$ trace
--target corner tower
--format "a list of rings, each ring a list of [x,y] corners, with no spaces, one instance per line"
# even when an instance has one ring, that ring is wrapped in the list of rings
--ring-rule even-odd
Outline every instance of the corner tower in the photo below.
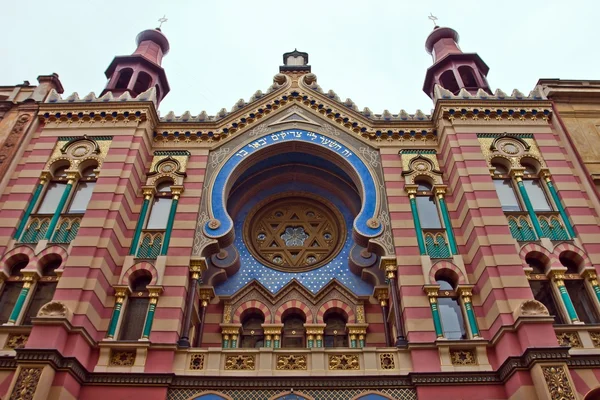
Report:
[[[430,33],[425,44],[427,52],[433,56],[433,65],[427,70],[423,90],[429,97],[433,98],[434,87],[437,84],[457,95],[463,88],[474,95],[480,88],[489,93],[490,91],[486,78],[489,68],[477,53],[463,53],[458,45],[459,39],[458,33],[452,28],[435,26],[434,30]]]
[[[104,73],[109,80],[101,95],[110,91],[116,97],[128,91],[133,98],[152,87],[156,88],[157,107],[170,90],[165,72],[161,64],[163,56],[169,52],[169,43],[165,35],[161,32],[160,28],[144,30],[136,37],[137,49],[130,56],[116,56]]]

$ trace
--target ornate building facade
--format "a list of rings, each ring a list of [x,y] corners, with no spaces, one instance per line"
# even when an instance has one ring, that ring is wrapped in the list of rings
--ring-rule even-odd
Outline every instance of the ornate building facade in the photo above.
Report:
[[[19,142],[4,140],[0,205],[0,397],[8,399],[83,399],[256,400],[507,399],[596,399],[600,376],[600,288],[596,276],[600,261],[600,204],[595,187],[597,155],[588,145],[598,138],[579,111],[568,112],[570,96],[557,97],[553,82],[541,81],[531,93],[491,91],[486,78],[488,67],[476,53],[463,53],[455,30],[436,26],[425,42],[434,64],[426,71],[423,89],[433,100],[433,112],[374,113],[321,88],[304,52],[287,52],[270,88],[215,114],[158,115],[157,108],[170,89],[161,61],[169,50],[169,41],[158,28],[141,32],[133,55],[116,57],[106,71],[108,82],[101,94],[63,96],[56,76],[39,78],[42,89],[0,89],[0,104],[13,114],[0,122],[0,138],[20,136]],[[593,105],[597,92],[582,94]],[[15,100],[22,90],[37,92]]]

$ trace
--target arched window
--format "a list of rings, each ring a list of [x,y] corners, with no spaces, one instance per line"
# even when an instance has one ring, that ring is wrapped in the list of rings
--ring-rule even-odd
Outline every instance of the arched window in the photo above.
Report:
[[[529,279],[529,284],[535,300],[539,301],[547,308],[550,315],[554,317],[556,324],[563,324],[566,322],[558,308],[551,282],[545,274],[545,266],[544,262],[533,256],[529,257],[526,257],[526,261],[529,267],[532,269],[528,277]]]
[[[161,93],[159,85],[157,85],[159,84],[155,85],[156,93],[156,98],[159,102],[161,99]]]
[[[282,347],[293,348],[301,348],[306,347],[306,333],[304,325],[306,321],[305,317],[300,313],[292,311],[283,317],[283,336]]]
[[[166,228],[171,207],[172,202],[171,189],[172,181],[164,181],[157,185],[154,200],[146,225],[146,229],[164,230]]]
[[[348,347],[348,336],[346,332],[346,319],[339,313],[335,311],[327,311],[324,316],[324,321],[326,325],[324,333],[324,347],[336,348],[339,347]]]
[[[94,190],[96,182],[96,173],[95,171],[97,167],[94,165],[86,168],[81,171],[81,176],[76,189],[75,193],[72,198],[68,208],[67,213],[72,214],[83,214],[86,210]]]
[[[61,264],[61,260],[55,260],[46,264],[46,265],[42,270],[42,275],[36,284],[33,296],[29,304],[22,325],[31,325],[32,318],[36,317],[41,307],[45,304],[51,301],[54,295],[58,281],[56,271]]]
[[[459,296],[453,284],[449,279],[441,277],[442,278],[437,278],[437,282],[440,287],[438,294],[438,304],[444,338],[452,340],[465,339],[466,337],[465,323],[461,307],[458,300]]]
[[[472,68],[468,66],[462,66],[458,68],[458,69],[461,79],[463,83],[466,88],[476,88],[479,86],[476,79],[475,74]]]
[[[22,260],[17,262],[10,268],[10,275],[3,285],[1,294],[0,295],[0,324],[3,324],[9,321],[10,316],[23,287],[24,282],[19,279],[23,276],[21,272],[28,264],[28,260]]]
[[[120,71],[119,76],[119,77],[115,86],[115,89],[127,89],[133,73],[133,70],[130,68],[125,68]]]
[[[442,229],[442,227],[439,214],[438,209],[432,189],[432,185],[425,181],[420,180],[415,182],[418,185],[416,199],[417,208],[422,229]]]
[[[600,319],[593,300],[583,278],[580,274],[576,257],[582,258],[571,252],[564,252],[559,258],[561,264],[567,268],[564,283],[567,291],[580,321],[589,324],[595,324],[600,323]]]
[[[439,79],[441,86],[446,89],[456,94],[460,91],[455,75],[453,70],[448,70],[441,74],[441,75]]]
[[[502,164],[498,162],[494,162],[491,164],[494,169],[493,174],[494,174],[493,179],[494,185],[503,210],[509,212],[522,210],[520,203],[514,189],[514,187],[510,178],[508,169]]]
[[[534,211],[539,212],[548,212],[553,210],[545,189],[541,181],[537,176],[538,168],[531,162],[526,161],[521,163],[522,167],[526,170],[524,171],[523,184],[530,200]]]
[[[152,78],[148,73],[141,71],[140,71],[137,78],[133,91],[134,91],[137,96],[150,88],[152,82]]]
[[[69,166],[61,166],[56,169],[52,175],[52,179],[47,185],[44,197],[37,209],[37,214],[46,215],[53,215],[56,211],[67,186],[67,175],[66,171]]]
[[[147,286],[151,281],[151,277],[148,273],[135,278],[131,286],[131,293],[127,301],[125,312],[121,325],[119,336],[119,340],[137,340],[141,338],[146,317],[149,305],[149,293]]]
[[[262,325],[265,321],[265,317],[262,313],[255,311],[250,312],[242,318],[242,329],[241,348],[255,348],[264,347],[264,334]]]

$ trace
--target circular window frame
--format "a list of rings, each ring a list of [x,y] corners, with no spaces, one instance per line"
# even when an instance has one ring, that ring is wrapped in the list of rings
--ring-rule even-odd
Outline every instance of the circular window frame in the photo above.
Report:
[[[243,227],[243,240],[248,250],[253,257],[262,264],[270,268],[284,272],[300,272],[314,270],[327,264],[339,254],[346,242],[347,234],[346,222],[340,211],[330,202],[324,198],[313,194],[302,192],[288,192],[268,197],[254,206],[245,219]],[[265,228],[264,221],[273,220],[274,215],[269,219],[265,219],[266,214],[275,213],[277,209],[301,206],[303,202],[325,215],[325,220],[317,227],[312,226],[308,229],[304,229],[302,233],[308,235],[305,239],[306,246],[286,246],[299,252],[299,260],[306,259],[311,256],[315,256],[310,247],[314,240],[317,240],[316,234],[322,231],[333,236],[330,240],[333,244],[327,253],[323,256],[326,246],[319,246],[317,250],[323,258],[313,264],[291,264],[287,262],[290,258],[285,246],[278,246],[281,250],[269,251],[269,253],[281,253],[282,263],[278,264],[272,261],[278,254],[274,254],[270,260],[264,253],[266,248],[260,248],[258,235],[264,232]],[[305,218],[293,222],[284,215],[283,221],[276,229],[276,233],[260,241],[269,240],[269,237],[281,244],[281,236],[290,226],[283,225],[295,224],[302,225],[306,228],[313,220]],[[330,230],[324,229],[328,223]]]

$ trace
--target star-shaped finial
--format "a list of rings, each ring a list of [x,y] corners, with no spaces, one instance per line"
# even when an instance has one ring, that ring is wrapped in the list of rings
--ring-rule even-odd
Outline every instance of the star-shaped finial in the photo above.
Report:
[[[163,23],[168,21],[168,18],[167,20],[166,15],[162,15],[164,16],[158,19],[158,20],[160,23],[158,29],[160,29],[161,28]]]
[[[433,23],[435,28],[436,26],[437,28],[437,23],[435,22],[439,19],[430,12],[430,16],[429,14],[428,19],[430,19]]]

